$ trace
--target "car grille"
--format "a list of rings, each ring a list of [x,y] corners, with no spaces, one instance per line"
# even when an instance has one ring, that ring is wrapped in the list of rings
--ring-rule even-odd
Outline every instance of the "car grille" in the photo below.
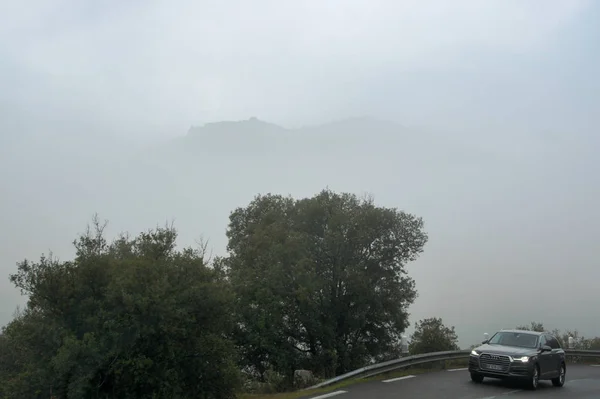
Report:
[[[510,360],[508,356],[491,354],[484,353],[480,355],[479,359],[480,361],[480,368],[483,370],[494,372],[504,373],[508,372],[510,364]]]

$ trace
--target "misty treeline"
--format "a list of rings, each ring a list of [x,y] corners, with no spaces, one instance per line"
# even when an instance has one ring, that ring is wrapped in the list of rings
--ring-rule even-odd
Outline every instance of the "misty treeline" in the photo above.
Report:
[[[514,329],[541,332],[548,332],[557,338],[562,348],[569,349],[569,337],[573,337],[573,345],[571,349],[584,350],[600,350],[600,337],[588,338],[584,336],[576,329],[561,330],[556,328],[551,330],[547,329],[542,322],[533,321],[528,324],[522,324],[515,327]],[[470,350],[482,344],[480,342],[470,346]]]
[[[27,304],[4,329],[0,337],[0,398],[232,398],[239,392],[260,389],[284,390],[295,386],[294,370],[309,370],[318,378],[328,378],[374,362],[399,356],[400,336],[408,326],[408,308],[417,296],[414,281],[408,276],[404,266],[418,257],[427,241],[422,219],[397,209],[378,206],[369,198],[324,190],[312,197],[300,199],[269,194],[256,196],[249,205],[231,212],[227,231],[228,243],[226,256],[207,259],[205,248],[176,248],[177,230],[169,224],[132,236],[124,234],[109,242],[104,233],[105,224],[96,217],[86,232],[73,241],[77,253],[72,260],[63,261],[50,256],[20,262],[9,280],[29,298]]]
[[[527,330],[541,332],[549,332],[556,337],[563,348],[569,348],[569,337],[573,338],[573,349],[584,350],[600,350],[600,337],[586,338],[576,329],[562,331],[557,329],[547,330],[542,322],[531,321],[529,325],[520,325],[516,327],[516,329],[523,330]]]

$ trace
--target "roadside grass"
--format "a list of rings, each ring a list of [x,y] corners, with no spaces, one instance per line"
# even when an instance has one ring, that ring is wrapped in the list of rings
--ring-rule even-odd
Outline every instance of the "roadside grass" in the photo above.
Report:
[[[387,373],[367,378],[356,378],[340,382],[336,384],[321,388],[310,390],[303,390],[269,394],[240,394],[237,399],[296,399],[329,393],[359,383],[363,383],[401,377],[409,375],[416,375],[431,372],[441,371],[445,369],[461,368],[467,366],[468,360],[464,360],[439,362],[405,368]]]
[[[567,356],[566,359],[566,363],[569,364],[582,364],[586,365],[591,364],[600,364],[600,358],[592,357],[580,357],[574,362],[572,356]]]

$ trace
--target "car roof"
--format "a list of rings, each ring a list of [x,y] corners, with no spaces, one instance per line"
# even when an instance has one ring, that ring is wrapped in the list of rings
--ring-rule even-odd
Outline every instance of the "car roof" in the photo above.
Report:
[[[534,335],[539,335],[548,334],[550,333],[544,332],[540,332],[528,330],[509,329],[503,329],[499,331],[501,332],[520,333],[526,333]]]

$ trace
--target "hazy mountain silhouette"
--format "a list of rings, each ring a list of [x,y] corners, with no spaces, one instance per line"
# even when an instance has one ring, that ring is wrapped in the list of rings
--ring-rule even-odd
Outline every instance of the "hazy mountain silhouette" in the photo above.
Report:
[[[240,157],[263,158],[265,155],[272,159],[306,156],[311,157],[317,155],[331,158],[340,154],[353,155],[358,151],[361,158],[373,155],[380,158],[380,151],[400,155],[404,149],[411,148],[410,154],[419,153],[419,149],[413,147],[427,148],[425,155],[436,148],[443,147],[443,152],[452,151],[451,140],[447,137],[405,128],[395,123],[367,117],[359,117],[342,120],[319,125],[290,129],[254,118],[242,121],[209,123],[201,127],[191,127],[186,136],[181,137],[168,144],[163,143],[157,150],[180,156],[185,153],[196,157],[200,154],[209,154],[229,157],[233,154]],[[454,145],[454,149],[460,149],[460,146]],[[398,158],[406,157],[406,153]]]

